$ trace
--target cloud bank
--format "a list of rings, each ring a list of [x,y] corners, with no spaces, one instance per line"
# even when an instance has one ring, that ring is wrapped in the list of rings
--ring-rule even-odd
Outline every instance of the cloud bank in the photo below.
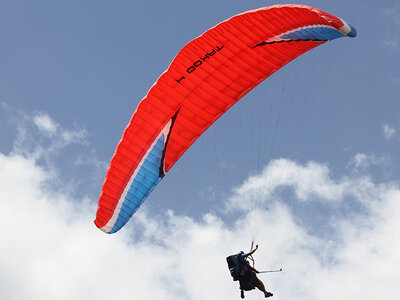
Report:
[[[60,172],[55,172],[36,155],[30,155],[15,148],[10,154],[0,153],[0,225],[3,230],[0,246],[0,294],[2,299],[128,299],[230,299],[239,296],[238,284],[232,281],[224,257],[240,250],[248,250],[250,239],[249,226],[257,214],[257,238],[260,248],[255,255],[258,269],[284,267],[282,274],[258,275],[274,294],[274,299],[392,299],[398,292],[400,254],[400,187],[393,183],[375,183],[365,170],[346,174],[334,175],[327,164],[311,161],[303,164],[286,159],[272,161],[260,173],[250,177],[232,191],[231,197],[222,201],[237,209],[218,213],[210,212],[200,220],[169,211],[157,216],[143,208],[125,229],[114,235],[106,235],[94,226],[93,221],[96,208],[96,199],[78,198],[67,190],[56,189]],[[56,138],[53,132],[62,132],[62,126],[41,115],[35,122],[44,136]],[[303,226],[307,220],[315,218],[321,213],[329,230],[316,233],[316,228]],[[246,293],[246,299],[259,299],[264,296],[258,291]],[[295,211],[310,207],[322,208],[299,216]],[[291,201],[286,201],[282,194],[291,195]]]

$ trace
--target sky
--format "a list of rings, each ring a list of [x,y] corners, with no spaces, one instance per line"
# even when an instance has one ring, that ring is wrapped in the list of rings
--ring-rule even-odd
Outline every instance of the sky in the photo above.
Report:
[[[398,168],[400,157],[400,72],[400,3],[396,0],[304,1],[300,2],[329,12],[351,23],[359,31],[356,39],[342,38],[316,48],[295,60],[254,89],[204,133],[171,170],[128,224],[118,234],[106,235],[93,224],[102,182],[109,162],[122,133],[138,103],[184,45],[218,23],[241,12],[286,1],[113,1],[46,1],[0,0],[0,225],[2,229],[0,248],[0,299],[22,299],[234,299],[239,298],[238,285],[230,276],[225,257],[241,250],[248,251],[252,241],[260,245],[255,255],[257,270],[284,269],[281,273],[259,274],[274,299],[392,299],[399,294],[400,240],[400,173]],[[246,292],[246,299],[259,299],[264,296],[258,291]]]

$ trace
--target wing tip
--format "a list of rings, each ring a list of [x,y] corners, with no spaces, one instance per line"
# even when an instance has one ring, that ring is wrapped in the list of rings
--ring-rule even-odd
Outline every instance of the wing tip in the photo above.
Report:
[[[96,220],[95,218],[94,223],[96,226],[97,227],[102,231],[105,233],[109,234],[111,233],[107,225],[106,226],[102,226],[97,218]]]

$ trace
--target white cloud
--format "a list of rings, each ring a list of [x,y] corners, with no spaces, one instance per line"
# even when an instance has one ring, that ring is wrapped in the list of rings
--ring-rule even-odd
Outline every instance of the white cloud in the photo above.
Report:
[[[249,211],[249,207],[243,206],[242,216],[229,224],[222,221],[230,215],[207,214],[200,222],[186,216],[175,215],[171,210],[160,216],[155,216],[144,208],[138,212],[125,229],[113,235],[106,235],[95,227],[93,223],[96,206],[93,201],[77,199],[67,192],[48,188],[58,181],[57,172],[50,172],[30,155],[15,152],[7,155],[0,153],[0,226],[3,230],[0,246],[0,289],[2,298],[10,300],[23,299],[111,299],[123,298],[146,299],[227,299],[239,297],[238,284],[231,280],[225,261],[226,256],[249,246],[251,234],[248,227],[254,220],[254,213]],[[271,162],[260,174],[252,176],[236,189],[230,201],[255,201],[260,195],[269,197],[268,207],[258,207],[257,240],[261,247],[255,255],[258,269],[284,267],[282,274],[259,275],[274,294],[274,299],[394,299],[397,294],[397,283],[400,279],[398,268],[400,264],[400,220],[398,216],[400,209],[400,188],[395,185],[374,183],[366,174],[346,175],[333,178],[329,166],[315,162],[300,164],[290,160],[280,159]],[[317,235],[302,226],[304,220],[296,218],[293,210],[309,203],[310,198],[316,203],[324,203],[333,210],[342,212],[331,218],[327,215],[327,226],[336,232],[335,239],[330,235]],[[294,207],[276,200],[276,188],[291,190],[297,203]],[[363,208],[354,210],[350,219],[345,211],[352,202]],[[246,293],[246,299],[261,299],[260,291]],[[305,218],[314,218],[312,213]]]
[[[15,142],[9,141],[12,146],[10,154],[32,159],[38,165],[45,169],[47,174],[53,173],[53,176],[56,176],[52,182],[53,187],[58,181],[58,186],[82,196],[86,195],[90,192],[98,193],[98,187],[101,183],[98,174],[103,173],[106,168],[106,163],[99,161],[96,157],[96,152],[89,143],[89,138],[87,132],[84,127],[79,125],[67,126],[61,125],[45,112],[28,113],[22,110],[17,109],[5,103],[0,103],[0,110],[5,111],[5,124],[11,125],[16,132]],[[4,130],[8,130],[5,126]]]
[[[45,136],[51,138],[51,145],[50,149],[53,150],[56,148],[62,148],[70,145],[76,143],[86,144],[87,133],[85,129],[76,127],[72,129],[67,129],[61,126],[51,118],[48,114],[42,113],[37,113],[32,116],[25,115],[25,119],[29,122],[31,122],[36,125],[40,132],[45,134]],[[48,147],[46,151],[49,151]]]
[[[347,165],[348,168],[353,168],[356,170],[364,170],[370,167],[370,166],[374,166],[378,165],[385,166],[389,165],[391,161],[389,157],[385,156],[378,156],[374,154],[356,153],[356,154],[350,161]]]
[[[396,132],[395,129],[388,124],[386,124],[386,123],[382,125],[382,134],[385,139],[388,140],[392,139],[395,135]]]
[[[20,110],[16,110],[4,104],[3,108],[7,110],[10,121],[14,126],[17,131],[17,136],[14,143],[13,152],[28,156],[28,155],[36,159],[42,158],[47,160],[59,150],[72,145],[87,145],[87,133],[85,129],[75,126],[71,129],[65,128],[52,119],[48,114],[42,112],[31,114],[26,113]]]
[[[369,165],[369,163],[368,156],[364,153],[357,153],[353,158],[348,165],[349,166],[353,165],[356,167],[354,168],[364,167],[364,168]]]
[[[368,216],[362,215],[353,220],[340,220],[339,224],[341,236],[343,237],[343,244],[336,249],[336,255],[339,260],[339,264],[326,268],[322,278],[322,282],[325,287],[330,282],[334,282],[335,287],[332,285],[329,290],[319,290],[321,295],[328,293],[334,298],[347,298],[351,293],[354,299],[358,298],[357,294],[367,299],[391,299],[395,297],[395,287],[400,277],[394,270],[400,263],[400,256],[398,252],[400,249],[400,239],[397,232],[400,228],[400,223],[397,216],[400,209],[400,192],[398,188],[391,187],[387,186],[379,192],[379,200],[370,202],[370,213]],[[342,297],[343,290],[347,294]],[[337,286],[342,287],[337,290]]]
[[[272,196],[277,187],[289,187],[293,189],[298,199],[304,201],[311,200],[317,197],[330,201],[336,201],[342,199],[349,187],[352,183],[345,180],[335,182],[330,177],[330,172],[328,166],[311,161],[303,166],[293,161],[282,159],[272,160],[268,166],[259,174],[249,177],[243,185],[236,189],[236,193],[230,201],[234,204],[229,206],[238,207],[245,210],[248,205],[249,199],[266,199]]]
[[[40,130],[46,133],[51,136],[55,134],[57,130],[58,124],[56,123],[46,114],[39,113],[33,117],[33,121],[34,123],[39,129]]]

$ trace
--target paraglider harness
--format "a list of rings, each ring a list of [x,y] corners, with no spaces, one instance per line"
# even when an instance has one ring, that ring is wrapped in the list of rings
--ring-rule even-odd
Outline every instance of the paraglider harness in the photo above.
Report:
[[[240,263],[239,254],[235,254],[235,255],[228,256],[226,259],[227,261],[229,270],[232,277],[234,281],[240,280],[239,279],[240,273],[243,266],[242,267],[242,263]]]

